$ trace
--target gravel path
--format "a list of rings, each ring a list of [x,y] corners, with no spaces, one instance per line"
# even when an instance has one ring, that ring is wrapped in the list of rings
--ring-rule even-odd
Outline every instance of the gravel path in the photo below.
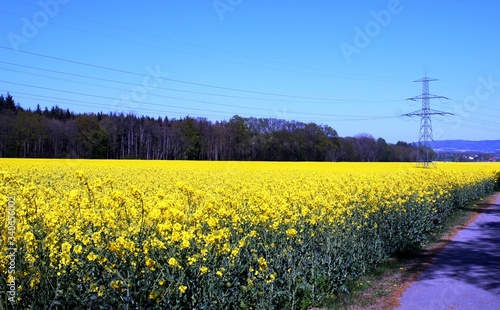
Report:
[[[448,310],[457,309],[500,309],[500,194],[492,205],[481,212],[475,221],[460,231],[436,257],[435,262],[420,275],[416,282],[412,283],[400,299],[401,306],[395,309],[444,309]]]

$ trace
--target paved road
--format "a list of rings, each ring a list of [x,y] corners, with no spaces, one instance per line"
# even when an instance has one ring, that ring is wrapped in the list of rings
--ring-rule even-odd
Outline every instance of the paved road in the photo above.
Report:
[[[463,309],[486,310],[491,309],[500,310],[500,195],[498,195],[493,205],[482,211],[475,221],[460,231],[440,253],[435,257],[435,263],[425,270],[403,295],[400,299],[401,306],[395,309],[444,309],[448,310]]]

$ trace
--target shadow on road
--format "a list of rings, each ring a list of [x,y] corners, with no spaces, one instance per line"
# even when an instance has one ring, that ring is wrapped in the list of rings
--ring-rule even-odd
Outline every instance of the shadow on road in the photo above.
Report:
[[[477,287],[500,295],[500,205],[496,204],[488,208],[481,211],[482,215],[477,218],[477,220],[462,230],[451,240],[443,251],[436,257],[435,262],[421,274],[420,279],[422,280],[448,277],[468,283]]]
[[[496,213],[494,212],[498,212],[498,208],[500,208],[500,204],[493,204],[483,203],[479,203],[472,207],[461,207],[457,209],[468,211],[472,211],[481,214],[487,214],[491,212]]]

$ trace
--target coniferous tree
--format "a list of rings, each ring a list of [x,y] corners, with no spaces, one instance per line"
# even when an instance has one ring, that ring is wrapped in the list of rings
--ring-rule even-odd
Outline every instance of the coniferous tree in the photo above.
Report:
[[[329,126],[270,118],[247,118],[236,115],[227,121],[212,122],[204,118],[189,117],[178,119],[118,114],[114,113],[76,114],[57,106],[41,109],[39,103],[34,111],[22,109],[20,105],[15,103],[11,95],[7,93],[7,97],[0,95],[0,157],[22,157],[144,159],[238,160],[291,161],[413,161],[416,150],[414,146],[400,141],[395,145],[389,145],[381,138],[375,140],[372,136],[365,134],[354,137],[339,137],[336,131]]]

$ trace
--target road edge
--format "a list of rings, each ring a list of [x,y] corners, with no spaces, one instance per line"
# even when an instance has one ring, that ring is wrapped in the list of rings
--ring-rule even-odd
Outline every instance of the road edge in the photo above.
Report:
[[[400,300],[407,289],[417,280],[424,270],[425,270],[434,263],[437,254],[439,254],[461,230],[465,228],[475,221],[482,211],[491,207],[500,195],[500,192],[495,192],[482,200],[486,203],[478,204],[479,207],[465,224],[457,226],[442,235],[439,242],[431,244],[424,250],[426,259],[416,262],[412,274],[406,277],[406,281],[402,282],[398,288],[389,296],[385,302],[383,302],[384,309],[388,309],[393,310],[401,305]]]

